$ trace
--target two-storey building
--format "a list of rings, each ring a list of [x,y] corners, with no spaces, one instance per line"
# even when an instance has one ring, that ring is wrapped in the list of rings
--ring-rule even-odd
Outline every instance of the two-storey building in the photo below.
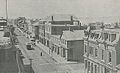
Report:
[[[50,54],[54,54],[55,56],[63,59],[67,61],[73,61],[80,62],[84,62],[83,56],[84,54],[83,50],[84,52],[84,39],[83,41],[84,31],[82,30],[72,30],[74,31],[66,30],[68,31],[63,31],[63,34],[61,35],[52,35],[51,38],[50,42],[51,40],[51,45]]]
[[[85,40],[84,45],[84,57],[85,69],[85,73],[118,73],[118,71],[120,68],[118,66],[120,63],[120,57],[119,59],[120,53],[120,33],[119,31],[120,29],[103,29],[101,30],[97,30],[85,31],[85,35],[84,40]]]

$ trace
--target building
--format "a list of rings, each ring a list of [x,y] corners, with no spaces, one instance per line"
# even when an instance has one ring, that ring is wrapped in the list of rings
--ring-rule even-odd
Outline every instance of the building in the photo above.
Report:
[[[84,57],[85,69],[85,73],[119,73],[118,71],[120,70],[120,66],[119,68],[120,62],[120,57],[119,59],[120,53],[120,29],[103,29],[101,30],[97,30],[85,31],[84,44]]]
[[[82,30],[75,30],[71,31],[69,30],[67,31],[63,31],[63,34],[61,35],[52,35],[51,37],[51,41],[50,39],[51,43],[50,50],[50,54],[53,54],[57,56],[62,58],[63,59],[67,61],[73,61],[80,62],[84,62],[83,56],[84,54],[83,50],[84,52],[84,39],[83,41],[84,31]]]
[[[81,25],[79,21],[75,16],[69,15],[63,15],[59,14],[61,15],[53,15],[46,18],[46,20],[40,20],[39,25],[39,42],[40,42],[49,48],[49,54],[53,56],[55,56],[63,60],[70,61],[78,61],[83,62],[83,53],[85,52],[81,51],[84,49],[83,43],[84,45],[83,36],[83,30],[79,30],[81,29]],[[66,36],[68,36],[67,33],[69,34],[69,37]],[[71,45],[72,42],[72,47]],[[82,53],[79,53],[80,52]]]
[[[53,15],[46,18],[46,20],[42,20],[40,21],[39,30],[40,33],[39,34],[40,41],[45,45],[49,47],[50,45],[50,41],[51,35],[61,35],[64,30],[80,30],[80,23],[79,22],[74,16],[70,15],[63,15],[59,14],[61,15]]]
[[[39,22],[35,22],[37,23],[32,24],[31,28],[32,26],[32,37],[35,37],[35,39],[39,39]]]
[[[63,31],[63,33],[61,37],[61,48],[63,51],[63,55],[64,53],[63,58],[64,56],[66,60],[67,58],[67,61],[73,61],[84,62],[84,57],[83,59],[84,51],[83,53],[84,49],[84,40],[83,39],[84,35],[84,31],[82,30],[74,30],[72,31]]]

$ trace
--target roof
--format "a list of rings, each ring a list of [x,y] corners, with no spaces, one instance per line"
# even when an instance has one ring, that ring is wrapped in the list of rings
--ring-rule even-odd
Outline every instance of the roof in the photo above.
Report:
[[[83,40],[84,34],[84,30],[75,30],[71,31],[63,31],[63,34],[61,38],[67,40]]]
[[[34,23],[31,25],[35,26],[38,26],[39,24],[39,22]]]
[[[48,15],[47,20],[51,20],[51,19],[53,15],[53,20],[56,21],[71,21],[71,15],[73,18],[73,20],[78,20],[78,18],[71,14],[54,14],[49,16]]]
[[[56,38],[60,38],[61,35],[51,35],[51,36]]]

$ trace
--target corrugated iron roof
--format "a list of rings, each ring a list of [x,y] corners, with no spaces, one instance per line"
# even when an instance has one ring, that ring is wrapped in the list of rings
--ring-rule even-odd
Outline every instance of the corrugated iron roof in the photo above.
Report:
[[[61,38],[67,40],[83,40],[84,34],[84,30],[75,30],[71,31],[63,31],[63,34]]]

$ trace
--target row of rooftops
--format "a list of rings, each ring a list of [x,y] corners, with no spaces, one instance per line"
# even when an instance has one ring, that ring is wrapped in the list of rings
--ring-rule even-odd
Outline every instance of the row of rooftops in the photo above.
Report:
[[[93,31],[89,32],[90,34],[88,39],[95,42],[98,41],[99,42],[103,42],[101,43],[105,42],[110,45],[118,44],[116,43],[119,41],[120,35],[120,29],[101,29],[99,30],[91,30]],[[85,38],[88,37],[87,32],[86,30],[85,33]]]

